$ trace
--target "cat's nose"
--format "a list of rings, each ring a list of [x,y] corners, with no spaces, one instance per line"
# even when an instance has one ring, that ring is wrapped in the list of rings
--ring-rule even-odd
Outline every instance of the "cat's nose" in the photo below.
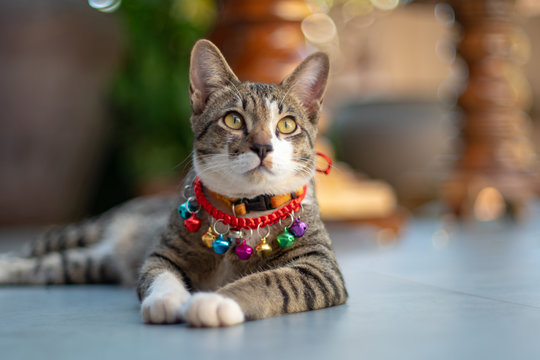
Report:
[[[269,152],[273,151],[273,146],[270,144],[260,144],[256,143],[252,145],[251,150],[257,154],[261,160],[263,160]]]

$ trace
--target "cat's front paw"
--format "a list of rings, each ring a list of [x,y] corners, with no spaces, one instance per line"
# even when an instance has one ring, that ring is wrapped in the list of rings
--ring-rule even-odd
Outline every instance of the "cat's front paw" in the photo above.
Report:
[[[238,303],[234,300],[215,293],[197,293],[186,303],[183,309],[183,317],[186,322],[195,327],[207,327],[230,326],[244,322],[245,318],[244,314]]]
[[[142,318],[145,323],[158,324],[165,324],[176,323],[182,321],[182,307],[190,297],[184,293],[174,292],[169,293],[153,294],[144,299],[141,305],[141,312]]]

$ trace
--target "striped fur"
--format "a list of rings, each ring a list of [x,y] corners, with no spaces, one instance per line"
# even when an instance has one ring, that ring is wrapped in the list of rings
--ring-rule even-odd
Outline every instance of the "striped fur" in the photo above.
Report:
[[[143,321],[149,323],[171,323],[185,321],[194,326],[223,326],[290,313],[319,309],[344,303],[348,297],[344,282],[333,252],[330,239],[321,221],[312,181],[315,170],[314,140],[317,133],[317,120],[328,73],[328,58],[322,53],[311,55],[288,77],[279,85],[273,85],[239,81],[215,46],[202,39],[195,45],[192,55],[190,95],[193,111],[191,121],[195,139],[193,156],[194,170],[187,183],[191,183],[196,174],[207,188],[229,197],[254,197],[258,195],[290,193],[307,183],[308,191],[303,203],[302,220],[308,224],[308,231],[289,248],[280,248],[274,240],[284,227],[277,225],[270,227],[268,238],[273,250],[266,259],[255,256],[246,261],[239,260],[231,249],[223,255],[216,254],[202,243],[201,236],[210,226],[208,216],[201,211],[198,215],[204,224],[197,233],[189,233],[175,210],[182,200],[174,198],[151,198],[134,200],[96,219],[54,230],[46,234],[21,254],[0,259],[0,283],[18,283],[41,284],[117,282],[127,285],[137,284]],[[223,118],[232,111],[242,117],[244,126],[237,130],[227,127]],[[277,130],[277,122],[286,117],[293,119],[298,126],[294,132],[285,134]],[[245,236],[249,245],[255,246],[262,236],[254,232]],[[218,200],[208,197],[215,206],[230,213]],[[263,145],[268,151],[262,154],[256,150]]]
[[[52,228],[19,252],[0,255],[0,284],[29,284],[36,285],[59,284],[113,283],[118,283],[128,286],[135,286],[140,266],[153,244],[157,242],[160,234],[167,223],[170,210],[176,202],[176,198],[155,197],[136,199],[118,207],[97,218],[66,226]]]

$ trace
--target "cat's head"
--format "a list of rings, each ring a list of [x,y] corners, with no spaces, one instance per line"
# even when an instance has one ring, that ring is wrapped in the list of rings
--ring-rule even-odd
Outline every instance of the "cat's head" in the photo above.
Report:
[[[287,77],[278,85],[239,81],[217,48],[208,40],[200,40],[194,46],[191,57],[190,80],[190,96],[193,112],[191,120],[194,137],[193,161],[196,173],[205,185],[215,192],[232,197],[252,197],[262,194],[281,194],[295,191],[308,182],[315,172],[315,154],[314,145],[320,108],[327,81],[329,67],[328,56],[322,53],[316,53],[308,57]]]

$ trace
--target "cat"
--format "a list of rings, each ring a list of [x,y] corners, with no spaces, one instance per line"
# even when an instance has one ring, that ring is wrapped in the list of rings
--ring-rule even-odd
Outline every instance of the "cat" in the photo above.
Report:
[[[135,199],[96,218],[52,230],[16,255],[3,256],[0,260],[0,284],[118,283],[136,287],[141,304],[141,314],[143,322],[157,324],[184,322],[196,327],[230,326],[246,321],[340,305],[346,302],[348,294],[328,236],[320,216],[312,179],[316,170],[314,143],[320,110],[329,72],[328,56],[320,52],[310,55],[278,85],[239,81],[217,47],[207,40],[198,40],[191,53],[190,78],[191,124],[194,135],[193,168],[179,197],[156,197]]]

